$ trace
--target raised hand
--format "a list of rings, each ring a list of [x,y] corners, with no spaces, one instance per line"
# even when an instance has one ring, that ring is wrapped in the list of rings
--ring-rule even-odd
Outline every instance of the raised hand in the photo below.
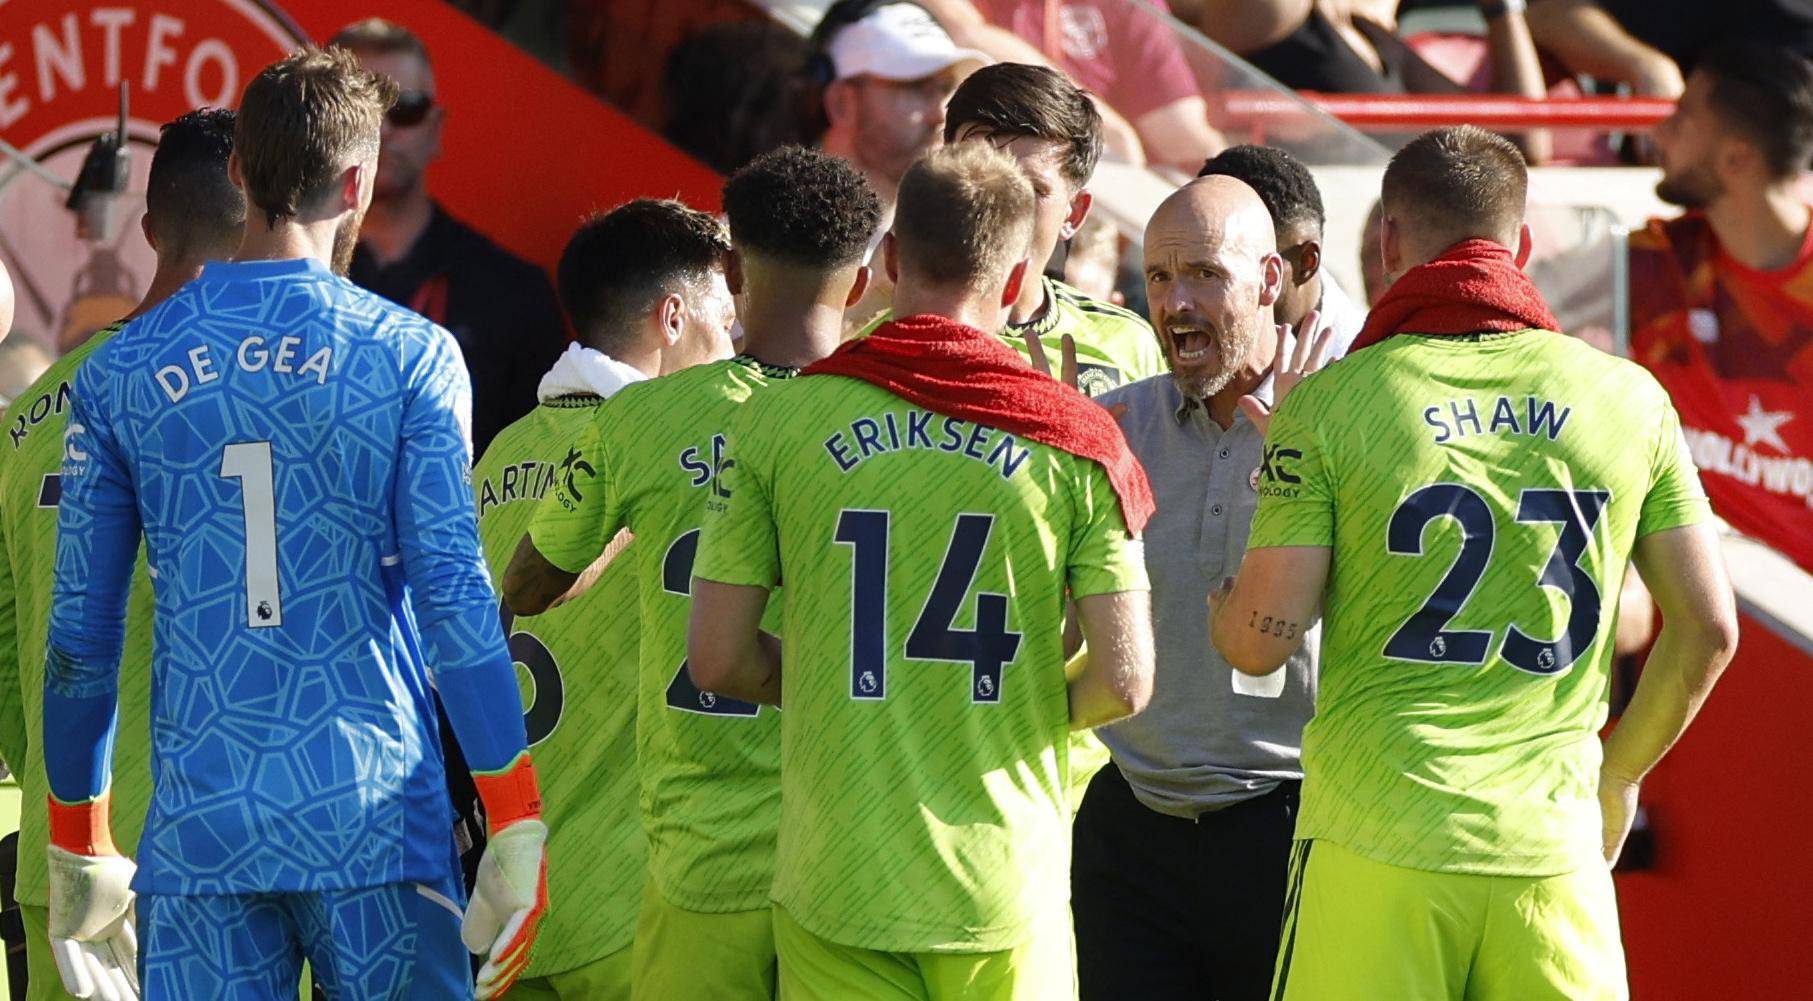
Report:
[[[1305,315],[1293,348],[1287,353],[1285,347],[1294,332],[1289,324],[1276,325],[1280,345],[1273,362],[1272,401],[1270,405],[1252,395],[1243,396],[1239,401],[1239,407],[1262,434],[1268,433],[1271,416],[1282,403],[1288,393],[1305,378],[1327,365],[1335,334],[1332,326],[1321,325],[1319,311],[1312,311]]]

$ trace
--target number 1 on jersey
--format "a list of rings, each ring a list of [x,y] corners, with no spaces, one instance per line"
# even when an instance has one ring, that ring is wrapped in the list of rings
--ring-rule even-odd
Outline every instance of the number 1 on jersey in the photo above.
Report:
[[[277,565],[273,459],[269,440],[229,444],[224,449],[219,475],[224,478],[239,479],[244,520],[245,586],[248,628],[264,628],[282,626],[282,607]]]

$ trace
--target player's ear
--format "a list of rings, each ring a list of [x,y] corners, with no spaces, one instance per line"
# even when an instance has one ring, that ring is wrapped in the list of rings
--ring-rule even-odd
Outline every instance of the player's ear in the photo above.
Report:
[[[1516,249],[1515,263],[1520,269],[1524,267],[1531,257],[1533,244],[1531,231],[1527,222],[1520,226],[1518,245]]]
[[[151,223],[148,212],[141,215],[140,222],[141,231],[144,238],[155,254],[157,247],[157,243]]]
[[[852,308],[858,303],[869,288],[873,272],[869,265],[862,265],[855,270],[849,291],[846,297],[845,309]]]
[[[1092,206],[1093,198],[1088,190],[1079,190],[1073,195],[1070,205],[1070,210],[1059,231],[1059,240],[1069,240],[1080,230],[1086,219]]]
[[[1382,216],[1380,226],[1380,253],[1388,283],[1401,273],[1403,258],[1402,237],[1396,220],[1389,216]]]
[[[1004,309],[1010,309],[1017,301],[1024,286],[1030,263],[1026,258],[1017,262],[1009,273],[1003,291],[1000,305]]]
[[[1261,281],[1259,305],[1268,308],[1275,304],[1282,291],[1284,280],[1284,268],[1281,256],[1274,251],[1265,255],[1260,261]]]
[[[1318,273],[1321,261],[1320,243],[1315,240],[1308,240],[1303,242],[1295,271],[1295,279],[1298,284],[1303,284]]]
[[[347,167],[342,173],[339,180],[340,200],[339,210],[344,211],[359,211],[365,204],[365,192],[368,168],[366,164],[361,163]],[[375,157],[369,168],[375,170]]]
[[[838,79],[825,86],[823,93],[823,107],[828,125],[835,127],[849,122],[854,116],[854,91],[851,82],[846,79]]]
[[[883,238],[882,245],[885,270],[888,278],[891,283],[898,285],[899,279],[898,253],[896,237],[891,230]]]
[[[741,258],[739,253],[733,249],[726,254],[724,273],[727,287],[732,296],[740,296],[743,291],[744,278]]]
[[[685,323],[687,307],[684,299],[679,293],[669,293],[660,300],[656,306],[656,317],[665,347],[672,347],[680,342]]]

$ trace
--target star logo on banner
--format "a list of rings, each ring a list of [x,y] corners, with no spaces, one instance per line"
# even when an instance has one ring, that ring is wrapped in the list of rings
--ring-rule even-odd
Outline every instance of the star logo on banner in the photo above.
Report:
[[[1779,434],[1778,429],[1793,420],[1795,415],[1792,411],[1764,411],[1757,396],[1751,395],[1747,412],[1737,416],[1736,420],[1743,428],[1745,446],[1765,444],[1784,454],[1789,453],[1789,448]]]

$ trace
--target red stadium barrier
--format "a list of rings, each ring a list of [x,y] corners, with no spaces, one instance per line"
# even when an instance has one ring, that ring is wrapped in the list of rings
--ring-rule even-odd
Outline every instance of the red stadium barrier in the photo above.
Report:
[[[1632,996],[1635,1001],[1691,1001],[1805,998],[1813,978],[1813,954],[1802,942],[1813,923],[1813,866],[1808,863],[1805,843],[1813,824],[1813,797],[1806,792],[1808,754],[1805,748],[1813,696],[1813,655],[1788,643],[1750,615],[1743,615],[1739,651],[1692,728],[1644,784],[1643,797],[1654,834],[1655,864],[1651,870],[1617,876]]]
[[[1607,131],[1647,132],[1673,111],[1674,101],[1648,98],[1552,98],[1538,101],[1516,96],[1471,94],[1435,95],[1337,94],[1301,92],[1297,95],[1318,110],[1356,128],[1369,131],[1415,131],[1447,125],[1472,124],[1503,130],[1576,127]],[[1214,117],[1224,128],[1248,130],[1255,142],[1262,141],[1268,127],[1305,117],[1302,106],[1286,95],[1267,91],[1220,91],[1213,96],[1220,113]]]

